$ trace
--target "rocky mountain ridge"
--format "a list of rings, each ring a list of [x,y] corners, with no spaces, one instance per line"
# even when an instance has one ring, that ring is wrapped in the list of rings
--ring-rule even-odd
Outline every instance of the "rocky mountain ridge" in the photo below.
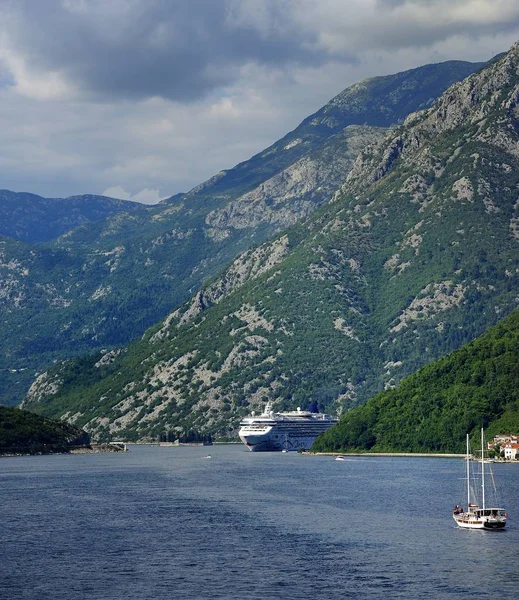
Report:
[[[135,439],[159,436],[171,429],[194,428],[226,436],[233,433],[240,417],[271,398],[281,409],[316,398],[323,408],[340,413],[361,403],[431,361],[469,341],[517,307],[519,277],[517,223],[519,174],[517,113],[514,106],[519,76],[519,52],[516,46],[508,54],[460,84],[452,85],[432,107],[409,117],[400,128],[361,152],[349,177],[331,201],[274,240],[240,257],[222,274],[160,324],[115,356],[99,355],[60,365],[40,377],[23,405],[50,415],[59,415],[82,426],[100,439],[114,435]]]

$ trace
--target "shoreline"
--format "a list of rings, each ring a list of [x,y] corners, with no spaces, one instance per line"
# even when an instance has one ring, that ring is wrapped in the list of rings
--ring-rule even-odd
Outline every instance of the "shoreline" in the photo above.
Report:
[[[414,458],[418,457],[433,458],[466,458],[465,454],[443,453],[420,453],[404,452],[400,453],[382,452],[313,452],[307,451],[301,453],[310,456],[326,456],[341,457],[352,456],[387,457],[399,457]]]
[[[91,444],[88,446],[86,446],[71,448],[68,453],[71,454],[81,454],[104,453],[120,453],[129,452],[126,448],[126,443],[123,448],[123,446],[118,446],[114,444],[110,443],[104,443],[100,444]]]
[[[321,456],[344,457],[351,456],[360,457],[364,456],[371,457],[385,457],[424,458],[433,458],[466,459],[466,454],[446,453],[420,453],[404,452],[400,453],[382,452],[379,453],[375,452],[316,452],[305,451],[300,454],[311,456]],[[511,460],[499,459],[491,461],[491,464],[519,464],[519,460]],[[471,459],[471,462],[479,463],[480,459]]]
[[[64,455],[92,454],[97,453],[123,453],[129,451],[115,445],[107,444],[92,444],[88,446],[71,447],[66,449],[34,452],[10,452],[0,453],[0,458],[26,457],[33,456],[47,456],[59,454]]]

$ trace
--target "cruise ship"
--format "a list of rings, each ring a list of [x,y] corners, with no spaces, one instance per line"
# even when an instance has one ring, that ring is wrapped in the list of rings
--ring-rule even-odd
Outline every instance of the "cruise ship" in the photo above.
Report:
[[[272,404],[268,402],[263,413],[257,416],[253,413],[249,417],[245,417],[240,423],[239,436],[242,442],[252,451],[287,451],[308,450],[317,436],[337,423],[337,419],[329,415],[308,410],[304,411],[299,408],[295,411],[277,413],[273,411]]]

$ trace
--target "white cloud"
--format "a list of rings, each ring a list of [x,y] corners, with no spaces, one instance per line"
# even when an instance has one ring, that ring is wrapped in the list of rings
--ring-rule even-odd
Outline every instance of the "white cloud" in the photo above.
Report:
[[[112,198],[124,200],[131,200],[131,194],[125,190],[123,186],[119,185],[115,185],[108,188],[103,191],[101,195],[106,196]]]
[[[159,190],[146,188],[142,190],[130,198],[133,201],[138,202],[146,204],[155,204],[159,202],[163,199],[160,194]]]
[[[146,188],[141,190],[133,195],[120,185],[115,185],[103,190],[102,195],[113,198],[132,201],[145,204],[156,204],[164,199],[161,195],[159,190]]]
[[[45,71],[34,70],[29,67],[27,61],[23,56],[8,48],[0,46],[0,61],[3,63],[4,67],[10,74],[14,83],[14,91],[18,94],[40,100],[48,100],[69,98],[74,95],[74,91],[59,72],[51,70]]]

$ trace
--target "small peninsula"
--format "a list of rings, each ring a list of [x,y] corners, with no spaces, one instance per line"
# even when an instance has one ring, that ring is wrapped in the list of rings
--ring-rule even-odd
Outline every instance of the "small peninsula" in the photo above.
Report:
[[[66,453],[75,448],[88,447],[90,443],[89,435],[82,430],[67,423],[43,417],[27,411],[0,405],[0,456],[25,455],[60,453]]]

